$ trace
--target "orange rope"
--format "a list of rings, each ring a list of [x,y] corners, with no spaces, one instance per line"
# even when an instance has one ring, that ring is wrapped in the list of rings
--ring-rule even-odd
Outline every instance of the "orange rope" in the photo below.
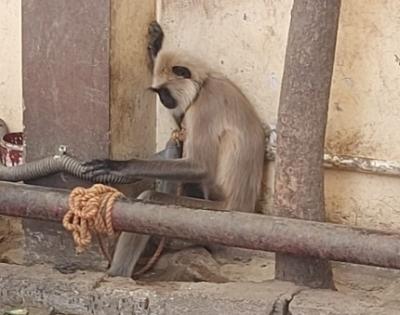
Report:
[[[87,189],[80,187],[76,187],[71,193],[69,197],[69,209],[63,219],[63,225],[66,230],[71,231],[76,247],[77,252],[81,253],[90,245],[92,238],[92,233],[96,233],[102,253],[111,264],[111,256],[106,250],[102,241],[101,235],[113,236],[115,233],[112,224],[112,208],[117,198],[124,195],[114,188],[101,184],[97,184]],[[151,269],[161,255],[165,242],[164,236],[160,242],[157,249],[145,266],[138,271],[133,275],[140,275]]]
[[[69,197],[69,209],[63,219],[63,225],[67,231],[71,231],[76,247],[78,253],[82,252],[90,245],[92,238],[92,232],[102,235],[113,236],[114,234],[114,230],[112,224],[112,210],[115,200],[123,194],[114,188],[100,184],[96,184],[90,188],[86,189],[82,187],[76,187],[71,193]]]
[[[133,276],[138,276],[143,274],[150,270],[158,260],[160,257],[164,248],[166,240],[166,237],[162,237],[158,245],[156,250],[153,254],[152,256],[142,268],[137,271],[133,273]]]

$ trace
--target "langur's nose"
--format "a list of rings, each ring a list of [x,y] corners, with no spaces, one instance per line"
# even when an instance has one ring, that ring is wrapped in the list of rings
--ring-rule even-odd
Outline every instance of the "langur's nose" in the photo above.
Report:
[[[149,87],[148,90],[150,90],[150,91],[158,93],[159,91],[159,89],[154,87]]]

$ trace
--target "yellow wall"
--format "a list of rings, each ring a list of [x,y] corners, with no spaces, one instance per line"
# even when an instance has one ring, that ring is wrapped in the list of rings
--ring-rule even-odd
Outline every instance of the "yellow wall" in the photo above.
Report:
[[[286,42],[290,16],[291,1],[261,0],[242,1],[238,0],[213,0],[205,1],[189,0],[185,1],[175,0],[158,0],[159,19],[166,33],[165,49],[182,49],[196,56],[206,60],[213,68],[225,74],[241,87],[243,91],[254,105],[263,121],[269,123],[274,123],[276,119]],[[159,119],[158,145],[162,146],[165,141],[165,128],[163,119]],[[161,108],[160,112],[167,112]]]
[[[21,0],[1,0],[0,3],[0,87],[0,117],[6,121],[12,131],[22,131],[22,87],[21,56]]]
[[[327,149],[333,153],[357,155],[367,157],[394,160],[400,160],[400,80],[400,25],[399,20],[400,4],[399,0],[343,0],[333,81],[327,137]],[[166,33],[166,48],[186,50],[208,61],[211,66],[227,75],[240,87],[253,103],[264,123],[274,123],[276,118],[285,50],[292,0],[157,0],[158,17]],[[400,230],[400,179],[380,176],[330,170],[326,172],[326,199],[328,216],[331,221],[384,229]],[[22,123],[20,51],[20,0],[2,0],[0,4],[0,93],[0,116],[8,121],[13,129],[21,129]],[[167,123],[168,119],[164,109],[158,106],[157,146],[162,148],[173,126]]]
[[[343,0],[341,15],[328,125],[327,147],[332,153],[357,155],[374,158],[400,160],[400,80],[400,25],[398,15],[400,11],[400,2],[396,0]],[[249,1],[233,0],[211,0],[207,1],[189,0],[158,0],[159,18],[167,34],[166,47],[186,50],[195,55],[207,59],[209,64],[229,77],[241,88],[253,103],[263,121],[267,123],[275,123],[276,119],[286,42],[290,16],[291,0],[253,0]],[[328,216],[331,221],[385,229],[400,230],[400,179],[339,171],[326,171],[326,199]],[[160,148],[172,128],[165,125],[165,110],[159,107],[158,144]],[[268,202],[264,210],[269,213]],[[272,182],[271,171],[268,181]]]
[[[396,56],[400,56],[400,43],[399,39],[400,27],[399,18],[400,2],[396,0],[343,0],[331,99],[327,139],[327,149],[335,153],[356,155],[381,159],[400,160],[400,62]],[[326,178],[327,186],[326,193],[329,212],[331,220],[376,228],[400,230],[400,178],[394,178],[360,174],[329,171]]]

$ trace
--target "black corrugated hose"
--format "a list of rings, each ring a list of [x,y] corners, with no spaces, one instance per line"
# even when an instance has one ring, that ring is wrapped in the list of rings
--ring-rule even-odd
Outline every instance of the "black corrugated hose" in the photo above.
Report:
[[[35,179],[61,172],[67,173],[84,180],[93,181],[91,174],[84,174],[85,168],[79,160],[64,154],[54,156],[12,167],[7,167],[0,164],[0,180],[13,182],[24,181]],[[176,158],[181,156],[181,146],[176,140],[169,140],[164,150],[155,154],[151,159],[161,159]],[[131,183],[137,180],[126,176],[115,176],[115,174],[110,174],[108,175],[104,175],[96,176],[95,182],[106,184],[126,184]]]

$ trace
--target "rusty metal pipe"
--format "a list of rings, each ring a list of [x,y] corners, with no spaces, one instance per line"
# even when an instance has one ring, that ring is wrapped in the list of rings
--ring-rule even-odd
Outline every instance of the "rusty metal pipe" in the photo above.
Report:
[[[161,235],[195,241],[203,243],[217,243],[232,246],[269,251],[289,253],[301,256],[310,256],[339,261],[400,269],[400,238],[399,234],[364,229],[334,224],[247,213],[188,209],[173,205],[160,205],[140,202],[118,201],[115,205],[113,213],[113,221],[115,229],[134,232]],[[67,209],[69,192],[64,190],[4,182],[0,182],[0,214],[42,220],[61,221]]]

